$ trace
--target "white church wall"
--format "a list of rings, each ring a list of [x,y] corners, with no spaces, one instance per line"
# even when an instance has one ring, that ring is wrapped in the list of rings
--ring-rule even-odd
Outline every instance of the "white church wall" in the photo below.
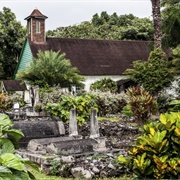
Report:
[[[104,78],[109,78],[113,80],[114,81],[118,81],[123,79],[127,79],[127,76],[113,75],[115,76],[112,75],[110,76],[85,76],[85,82],[84,80],[85,87],[85,91],[89,92],[90,90],[90,86],[91,84]]]

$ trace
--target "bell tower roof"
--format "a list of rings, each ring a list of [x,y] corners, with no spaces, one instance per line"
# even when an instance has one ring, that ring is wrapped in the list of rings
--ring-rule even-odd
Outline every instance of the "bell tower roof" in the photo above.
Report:
[[[37,8],[33,10],[31,14],[27,17],[24,19],[27,20],[31,18],[43,19],[47,19],[48,17],[44,15],[37,9]]]

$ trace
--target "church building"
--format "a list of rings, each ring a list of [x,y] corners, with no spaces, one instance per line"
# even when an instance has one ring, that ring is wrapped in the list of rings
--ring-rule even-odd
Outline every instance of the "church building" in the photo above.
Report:
[[[150,42],[146,41],[131,41],[109,40],[89,39],[67,38],[54,38],[46,37],[45,28],[46,26],[45,21],[48,17],[44,15],[37,9],[34,9],[30,15],[26,17],[28,34],[23,46],[15,73],[15,77],[18,71],[23,70],[27,68],[29,63],[32,62],[32,58],[35,57],[36,58],[39,50],[43,51],[50,50],[55,51],[55,52],[59,51],[66,54],[66,58],[70,60],[71,64],[79,70],[79,73],[85,77],[85,90],[89,92],[90,85],[96,81],[105,78],[110,78],[117,82],[127,78],[123,73],[126,69],[132,67],[132,62],[136,60],[140,60],[147,61],[150,51]]]

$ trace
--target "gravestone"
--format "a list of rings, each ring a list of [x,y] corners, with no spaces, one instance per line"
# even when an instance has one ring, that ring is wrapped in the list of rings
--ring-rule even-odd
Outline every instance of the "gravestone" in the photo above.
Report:
[[[59,128],[57,121],[47,120],[39,120],[25,121],[21,120],[19,121],[15,121],[13,127],[11,128],[16,129],[18,129],[22,131],[24,135],[19,141],[20,148],[21,147],[27,147],[28,142],[32,139],[49,138],[57,137],[61,135],[64,135],[65,131],[61,132],[60,131],[62,128],[63,127]],[[61,125],[62,127],[62,124]]]
[[[69,136],[78,136],[77,120],[76,117],[76,109],[71,109],[70,111],[70,115],[69,130]]]
[[[100,137],[99,130],[98,121],[97,117],[97,113],[95,109],[93,109],[91,110],[90,123],[90,138],[96,138]]]
[[[34,139],[30,140],[28,144],[27,149],[31,151],[42,151],[46,153],[47,152],[46,149],[47,145],[49,145],[51,143],[63,141],[68,141],[73,139],[73,137],[61,136],[62,137],[58,137],[46,138]]]
[[[96,147],[97,143],[98,142],[93,139],[73,139],[75,140],[62,141],[56,142],[52,142],[48,145],[47,146],[47,151],[50,153],[58,155],[77,155],[89,154],[94,153],[94,147]]]

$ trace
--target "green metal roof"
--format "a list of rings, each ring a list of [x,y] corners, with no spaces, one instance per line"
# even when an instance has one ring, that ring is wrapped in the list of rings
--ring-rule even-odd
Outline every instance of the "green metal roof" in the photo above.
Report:
[[[22,49],[21,52],[17,67],[16,68],[14,75],[14,79],[17,79],[16,76],[19,71],[27,69],[28,65],[32,62],[32,58],[33,58],[30,46],[29,45],[29,41],[26,39]]]

